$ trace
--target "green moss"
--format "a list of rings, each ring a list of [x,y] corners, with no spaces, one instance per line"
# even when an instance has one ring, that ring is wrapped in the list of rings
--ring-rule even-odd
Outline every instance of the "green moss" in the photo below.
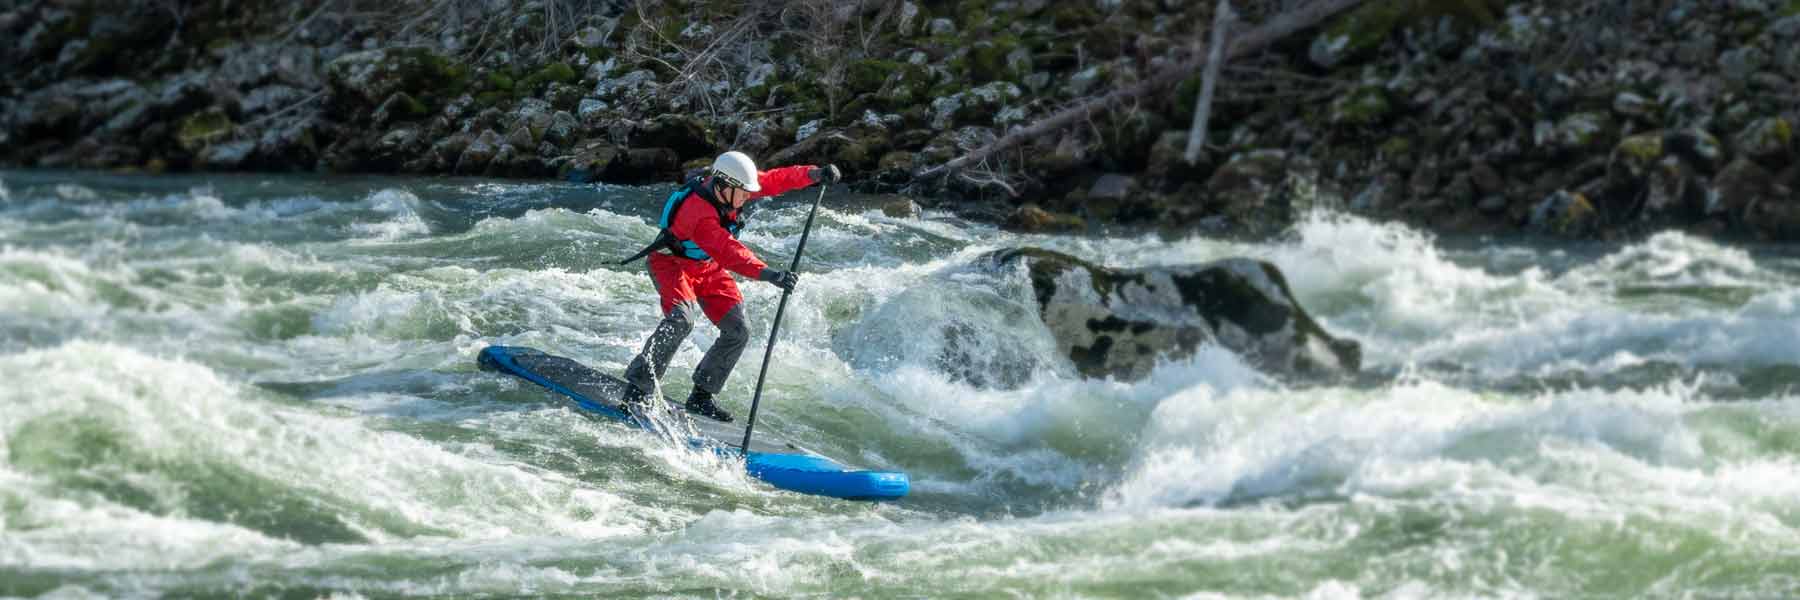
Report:
[[[1663,154],[1663,135],[1659,133],[1653,133],[1628,137],[1621,141],[1616,150],[1623,156],[1629,158],[1635,165],[1645,165],[1660,159]]]
[[[223,110],[215,107],[186,117],[181,121],[176,134],[176,141],[183,148],[191,152],[197,151],[228,134],[233,129],[234,124]]]
[[[578,80],[578,75],[570,65],[562,62],[554,62],[543,67],[522,81],[519,90],[526,93],[532,93],[540,89],[545,85],[552,82],[571,83]]]
[[[1571,201],[1554,224],[1557,233],[1565,235],[1576,235],[1583,232],[1587,226],[1597,215],[1597,211],[1589,200],[1583,194],[1570,192]]]
[[[991,81],[1011,79],[1014,74],[1007,63],[1007,56],[1018,47],[1019,43],[1017,36],[1005,35],[994,39],[977,42],[961,60],[952,62],[953,67],[967,74],[974,83],[983,83]]]
[[[1786,5],[1779,9],[1779,13],[1783,18],[1798,15],[1800,15],[1800,0],[1790,0]]]
[[[744,88],[741,92],[742,97],[753,105],[764,105],[768,99],[771,89],[767,84],[763,84]]]
[[[1395,137],[1389,139],[1380,146],[1379,150],[1384,156],[1389,158],[1406,155],[1410,153],[1412,147],[1412,143],[1409,139],[1402,137]]]
[[[1049,15],[1053,25],[1059,30],[1066,31],[1090,27],[1103,21],[1101,16],[1088,2],[1058,2]]]
[[[495,90],[490,90],[476,94],[474,98],[478,106],[484,108],[493,107],[505,102],[511,98],[510,92]]]
[[[957,4],[954,19],[959,27],[972,32],[983,25],[987,20],[989,13],[989,8],[984,0],[963,0]]]
[[[1176,99],[1175,110],[1176,116],[1183,114],[1184,108],[1191,113],[1203,87],[1203,76],[1196,75],[1183,80],[1179,83],[1176,90]]]
[[[791,102],[805,104],[809,102],[815,102],[822,101],[826,96],[824,90],[816,83],[812,81],[793,81],[776,85],[772,90],[770,95],[778,102],[784,103]]]
[[[930,72],[925,66],[908,63],[904,63],[899,66],[899,73],[900,81],[908,83],[923,85],[929,85],[932,80],[932,76]]]
[[[1448,17],[1456,27],[1465,30],[1488,28],[1497,24],[1504,10],[1504,1],[1490,0],[1373,0],[1330,22],[1322,35],[1333,44],[1343,43],[1342,55],[1349,57],[1364,55],[1380,47],[1398,28],[1433,24],[1442,18]]]
[[[914,153],[903,151],[892,151],[883,155],[878,161],[878,169],[885,172],[903,172],[910,171],[915,161]]]
[[[899,70],[899,64],[893,61],[869,59],[853,61],[846,69],[846,83],[853,93],[867,93],[879,90],[893,74]]]
[[[1365,4],[1336,20],[1326,28],[1324,36],[1334,44],[1342,44],[1344,56],[1357,56],[1374,50],[1386,41],[1396,27],[1400,26],[1406,15],[1408,0],[1379,0]]]
[[[404,109],[413,116],[421,116],[429,113],[430,110],[427,104],[410,95],[402,94],[401,97],[404,104]]]
[[[928,98],[935,98],[946,97],[958,94],[967,91],[966,83],[958,80],[951,80],[936,85],[931,88],[928,93]]]
[[[1120,57],[1124,49],[1133,43],[1139,35],[1130,25],[1114,21],[1104,23],[1087,29],[1082,37],[1083,48],[1087,50],[1092,58],[1109,59]]]
[[[1386,119],[1392,108],[1384,90],[1375,86],[1365,86],[1333,102],[1331,112],[1333,122],[1352,125],[1366,126],[1380,123]]]
[[[515,89],[516,84],[513,78],[505,73],[497,72],[491,72],[487,78],[487,82],[490,89],[506,92],[510,92]]]

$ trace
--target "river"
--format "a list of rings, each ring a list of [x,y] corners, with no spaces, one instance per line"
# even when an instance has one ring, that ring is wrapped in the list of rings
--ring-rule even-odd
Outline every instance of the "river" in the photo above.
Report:
[[[839,501],[773,490],[724,460],[576,413],[530,383],[477,370],[474,353],[488,344],[530,345],[620,373],[660,318],[643,265],[612,265],[648,241],[667,186],[631,187],[469,179],[0,171],[0,596],[694,596],[1359,598],[1796,597],[1800,585],[1800,248],[1725,244],[1673,231],[1618,244],[1439,238],[1412,228],[1344,215],[1315,214],[1275,241],[1016,234],[928,210],[921,219],[884,217],[877,198],[832,190],[827,196],[777,342],[758,424],[847,463],[911,473],[913,494],[894,504]],[[1141,382],[1082,380],[1052,348],[1024,280],[971,267],[984,252],[1021,245],[1048,248],[1116,267],[1187,264],[1240,255],[1273,261],[1326,330],[1362,341],[1366,376],[1329,386],[1285,385],[1215,347],[1163,363]],[[806,189],[756,208],[743,239],[773,264],[792,256],[813,191]],[[744,414],[780,291],[744,281],[752,342],[720,400]],[[943,360],[951,346],[980,367],[1024,373],[1012,387],[984,387],[945,375]],[[702,324],[677,356],[667,384],[678,398],[715,330]]]

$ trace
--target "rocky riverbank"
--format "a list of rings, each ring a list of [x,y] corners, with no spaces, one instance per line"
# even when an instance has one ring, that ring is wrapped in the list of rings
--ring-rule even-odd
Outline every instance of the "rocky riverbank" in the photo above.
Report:
[[[37,167],[434,173],[635,183],[666,181],[728,147],[749,152],[766,165],[837,162],[860,190],[898,193],[1030,229],[1081,229],[1114,224],[1261,236],[1279,231],[1299,213],[1320,205],[1457,232],[1530,232],[1569,237],[1616,237],[1669,228],[1744,239],[1800,240],[1800,170],[1793,130],[1800,113],[1800,2],[1773,0],[1607,2],[1374,0],[1227,67],[1204,156],[1193,165],[1181,159],[1199,79],[1144,97],[947,178],[916,175],[1073,103],[1126,86],[1189,56],[1212,18],[1213,3],[1188,1],[779,2],[756,6],[714,2],[470,1],[377,4],[216,1],[171,4],[35,3],[0,14],[5,77],[0,86],[0,164]],[[1235,2],[1245,23],[1262,22],[1295,2]]]

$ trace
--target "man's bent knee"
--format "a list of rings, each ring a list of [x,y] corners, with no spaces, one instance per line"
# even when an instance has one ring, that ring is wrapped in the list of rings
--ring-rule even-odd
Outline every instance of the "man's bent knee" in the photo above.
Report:
[[[717,343],[729,343],[735,345],[742,345],[748,342],[749,334],[748,326],[741,307],[734,307],[723,316],[716,324],[721,332]]]

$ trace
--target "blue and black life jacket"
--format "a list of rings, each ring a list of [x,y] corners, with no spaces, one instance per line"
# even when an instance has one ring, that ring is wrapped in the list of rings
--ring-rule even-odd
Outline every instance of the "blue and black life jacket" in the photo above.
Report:
[[[741,219],[735,218],[730,208],[718,200],[710,187],[704,184],[702,177],[693,177],[672,193],[665,202],[660,221],[660,229],[656,238],[646,247],[627,259],[622,260],[617,264],[627,264],[638,260],[658,250],[667,250],[674,256],[700,261],[712,260],[693,240],[679,239],[671,230],[674,219],[690,194],[699,196],[715,209],[721,226],[735,239],[743,227]]]

